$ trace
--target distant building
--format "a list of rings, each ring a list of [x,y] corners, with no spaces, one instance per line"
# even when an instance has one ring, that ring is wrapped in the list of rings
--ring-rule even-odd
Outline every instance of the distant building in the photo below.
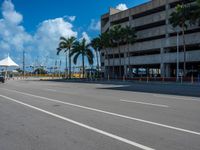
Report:
[[[169,23],[169,17],[171,13],[174,9],[177,4],[181,4],[182,0],[153,0],[143,4],[129,9],[124,11],[121,11],[116,9],[110,8],[109,12],[101,16],[101,33],[108,31],[112,26],[117,25],[125,26],[129,25],[135,28],[137,35],[137,42],[133,45],[130,46],[131,68],[136,71],[132,71],[137,73],[140,67],[146,70],[147,74],[156,74],[163,77],[170,77],[176,75],[177,47],[177,32],[173,29]],[[186,40],[186,47],[187,51],[186,54],[187,70],[188,74],[191,70],[200,70],[200,27],[195,26],[189,27],[185,34]],[[123,65],[119,66],[119,57],[117,48],[113,48],[109,49],[109,53],[107,57],[104,50],[101,51],[101,64],[103,71],[110,67],[114,66],[115,75],[119,75],[119,67],[121,67],[123,73],[127,68],[128,63],[127,50],[127,45],[120,46],[121,52],[122,64]],[[179,55],[180,67],[180,71],[183,71],[183,61],[184,61],[182,36],[179,37],[180,45],[180,51]],[[108,56],[110,59],[110,66],[108,63]],[[192,0],[186,0],[189,4]]]

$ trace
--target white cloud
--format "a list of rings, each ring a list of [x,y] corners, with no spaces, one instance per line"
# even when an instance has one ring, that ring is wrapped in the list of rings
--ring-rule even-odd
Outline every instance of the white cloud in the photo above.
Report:
[[[6,0],[3,2],[2,9],[2,14],[4,18],[7,22],[9,22],[13,24],[20,24],[23,20],[23,16],[19,13],[15,11],[15,8],[12,2],[10,1],[12,0]]]
[[[5,0],[2,5],[2,14],[3,18],[0,19],[0,40],[1,38],[0,47],[1,51],[3,51],[7,53],[12,50],[19,51],[24,49],[25,45],[32,41],[32,36],[27,33],[26,32],[23,26],[20,25],[20,24],[23,20],[23,16],[19,13],[15,11],[14,6],[10,0]]]
[[[77,16],[69,16],[69,20],[73,22],[74,20],[75,22],[76,17]]]
[[[36,32],[31,35],[27,32],[22,24],[23,22],[23,15],[16,11],[14,6],[11,0],[4,0],[2,7],[2,18],[0,18],[0,59],[10,53],[10,55],[18,64],[22,65],[22,51],[25,50],[26,52],[26,64],[29,65],[34,64],[38,65],[39,64],[43,64],[48,60],[48,64],[52,66],[55,62],[55,59],[61,59],[65,63],[65,55],[56,56],[56,49],[58,45],[60,36],[68,37],[73,36],[78,37],[78,33],[73,30],[73,26],[72,22],[76,19],[76,16],[72,16],[56,18],[42,21],[37,27]],[[81,38],[81,39],[85,38],[88,44],[90,42],[90,38],[86,32],[83,32]],[[97,28],[97,22],[96,24],[96,30]],[[63,64],[64,67],[64,63]]]
[[[89,28],[90,30],[99,31],[100,29],[100,25],[101,27],[100,21],[96,21],[93,19],[92,18]]]
[[[91,41],[90,38],[86,32],[84,32],[83,31],[82,36],[80,39],[81,41],[84,37],[85,38],[87,43],[88,45]]]
[[[56,49],[58,45],[60,36],[69,37],[73,36],[77,37],[77,32],[76,32],[72,30],[73,26],[73,25],[68,22],[67,22],[62,18],[55,18],[57,19],[52,19],[43,21],[39,26],[34,36],[34,44],[37,50],[39,50],[38,54],[42,56],[47,55],[51,57],[55,57],[56,53]]]
[[[119,4],[116,6],[116,9],[123,11],[128,9],[129,8],[125,5],[127,4],[121,4],[123,3]]]
[[[66,20],[72,22],[74,22],[76,20],[76,16],[69,16],[67,15],[63,17],[65,21]]]
[[[33,63],[37,56],[40,61],[40,62],[45,61],[47,56],[54,59],[56,56],[56,49],[58,45],[60,36],[68,37],[73,36],[77,37],[77,32],[73,31],[73,25],[65,20],[65,18],[58,18],[46,20],[40,23],[37,28],[36,32],[32,35],[31,35],[25,31],[25,28],[21,25],[23,20],[23,15],[17,12],[11,0],[4,0],[3,4],[2,5],[2,14],[3,18],[0,19],[0,48],[1,54],[2,54],[0,59],[6,54],[10,53],[10,55],[15,57],[16,61],[21,64],[21,61],[20,61],[22,53],[20,53],[24,50],[26,51],[27,59],[28,63]],[[71,21],[75,20],[75,16],[70,16]]]

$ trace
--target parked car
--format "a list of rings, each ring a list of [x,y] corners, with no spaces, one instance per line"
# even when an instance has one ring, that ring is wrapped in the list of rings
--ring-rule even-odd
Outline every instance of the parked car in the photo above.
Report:
[[[0,82],[4,83],[5,81],[5,77],[4,76],[0,76]]]

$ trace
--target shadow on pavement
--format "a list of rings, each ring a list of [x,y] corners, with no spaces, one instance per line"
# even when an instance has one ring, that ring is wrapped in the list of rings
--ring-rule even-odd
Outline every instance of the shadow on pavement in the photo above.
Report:
[[[161,84],[154,84],[136,83],[135,83],[127,85],[118,87],[109,87],[101,88],[99,89],[116,90],[124,91],[141,92],[148,93],[161,94],[165,94],[181,96],[187,96],[200,97],[200,86],[184,85],[179,85]]]
[[[127,91],[134,92],[161,94],[165,94],[181,96],[187,96],[200,97],[200,85],[183,84],[171,83],[157,83],[153,82],[149,83],[139,82],[131,82],[125,81],[127,82],[119,81],[97,81],[79,80],[45,80],[43,81],[60,82],[72,83],[87,84],[101,84],[104,86],[100,87],[96,87],[96,89],[111,90]]]

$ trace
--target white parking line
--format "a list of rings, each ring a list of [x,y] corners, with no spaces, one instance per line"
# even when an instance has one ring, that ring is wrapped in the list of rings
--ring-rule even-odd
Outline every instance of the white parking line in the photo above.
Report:
[[[2,97],[6,99],[17,103],[25,106],[36,110],[47,114],[52,116],[66,121],[79,126],[95,132],[112,138],[125,143],[128,144],[133,145],[131,146],[137,147],[144,150],[156,150],[149,147],[143,145],[132,141],[118,136],[107,132],[93,127],[87,125],[73,120],[62,116],[42,109],[28,104],[12,98],[2,95],[0,95],[0,97]]]
[[[166,128],[175,130],[187,133],[198,135],[200,135],[200,132],[198,132],[186,129],[176,127],[168,125],[163,124],[150,121],[141,119],[128,116],[119,114],[106,111],[105,111],[98,109],[93,108],[79,105],[71,103],[65,102],[58,100],[52,99],[45,97],[40,96],[27,93],[21,92],[19,91],[6,89],[0,88],[0,89],[9,91],[14,92],[25,95],[30,96],[37,98],[38,98],[54,102],[60,103],[71,106],[80,108],[88,110],[102,113],[111,115],[116,116],[118,117],[127,119],[136,121],[149,124],[158,126]]]
[[[135,101],[130,100],[132,101],[128,100],[120,99],[121,103],[122,102],[135,103],[140,104],[154,106],[167,108],[170,106],[158,104],[150,103],[143,102]]]
[[[190,98],[181,96],[177,96],[163,95],[157,94],[153,94],[154,97],[162,98],[166,98],[180,100],[191,101],[195,101],[200,102],[200,99],[196,98]]]

